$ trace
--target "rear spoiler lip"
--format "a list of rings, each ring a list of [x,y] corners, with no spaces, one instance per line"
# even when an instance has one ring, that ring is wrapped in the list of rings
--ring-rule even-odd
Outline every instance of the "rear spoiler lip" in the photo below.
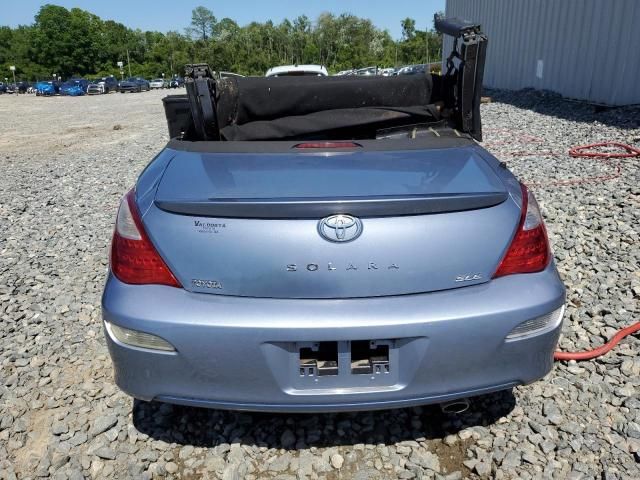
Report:
[[[509,196],[507,192],[495,192],[394,196],[353,197],[338,199],[315,198],[257,199],[219,199],[185,200],[181,201],[156,199],[154,205],[167,212],[195,216],[222,218],[283,219],[316,219],[335,214],[348,214],[360,217],[375,217],[417,215],[458,212],[491,207],[503,203]]]

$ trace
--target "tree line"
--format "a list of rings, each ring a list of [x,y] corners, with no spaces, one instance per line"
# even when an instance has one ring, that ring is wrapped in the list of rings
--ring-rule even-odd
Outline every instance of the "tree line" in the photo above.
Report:
[[[54,73],[61,77],[121,75],[116,62],[124,62],[124,74],[148,77],[182,75],[184,64],[206,62],[215,70],[239,73],[245,75],[263,75],[268,68],[281,64],[309,63],[325,65],[331,72],[374,65],[385,67],[441,60],[442,37],[432,29],[416,30],[416,21],[408,17],[402,21],[402,39],[394,40],[388,31],[376,27],[370,20],[346,13],[338,15],[323,13],[313,22],[304,14],[292,20],[286,19],[277,24],[271,21],[250,23],[242,26],[230,18],[217,19],[212,11],[204,7],[198,7],[192,11],[192,22],[183,32],[171,31],[164,33],[130,28],[118,22],[107,20],[80,8],[67,8],[48,4],[41,7],[31,25],[21,25],[15,28],[0,25],[0,68],[8,78],[10,65],[15,65],[17,79],[30,81],[51,78]]]

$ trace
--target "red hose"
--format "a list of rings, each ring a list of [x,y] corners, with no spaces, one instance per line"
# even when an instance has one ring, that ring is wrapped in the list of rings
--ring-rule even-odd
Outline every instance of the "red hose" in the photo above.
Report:
[[[640,150],[632,146],[616,142],[604,142],[574,147],[569,150],[569,156],[576,158],[601,158],[606,160],[614,158],[628,158],[640,156]],[[581,352],[555,352],[554,359],[559,361],[576,360],[589,360],[606,354],[624,338],[636,332],[640,331],[640,322],[636,322],[628,327],[619,330],[608,342],[601,346],[592,350]],[[597,151],[593,149],[603,147],[615,147],[625,151],[616,153]],[[601,177],[600,180],[605,180],[613,178],[621,174],[621,169],[619,165],[616,165],[616,174],[605,177]],[[571,180],[562,182],[556,182],[556,185],[570,184]],[[593,180],[593,178],[586,178],[585,180]]]
[[[597,143],[574,147],[569,150],[569,156],[577,158],[628,158],[640,156],[640,150],[632,146],[617,142],[603,142],[601,143]],[[625,151],[627,153],[611,153],[592,150],[595,148],[600,148],[603,147],[616,147]]]
[[[603,355],[607,353],[625,337],[634,333],[640,331],[640,322],[636,322],[630,326],[619,330],[608,342],[601,346],[592,350],[581,352],[555,352],[554,357],[555,360],[563,361],[572,360],[589,360]]]

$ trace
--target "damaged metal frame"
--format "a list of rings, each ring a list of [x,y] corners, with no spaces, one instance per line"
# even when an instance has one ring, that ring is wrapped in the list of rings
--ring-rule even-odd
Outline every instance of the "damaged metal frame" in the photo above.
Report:
[[[186,66],[185,86],[190,105],[193,122],[197,137],[204,141],[220,140],[220,136],[217,122],[216,111],[216,83],[212,72],[207,64],[190,64]]]
[[[447,75],[456,75],[455,90],[453,94],[455,102],[455,109],[454,113],[456,121],[460,126],[461,131],[471,134],[477,141],[482,141],[482,132],[480,116],[480,103],[487,45],[487,36],[481,32],[481,26],[468,21],[457,18],[445,18],[434,15],[434,22],[437,32],[448,35],[454,38],[453,50],[447,59]],[[458,46],[459,40],[461,44],[458,52]]]

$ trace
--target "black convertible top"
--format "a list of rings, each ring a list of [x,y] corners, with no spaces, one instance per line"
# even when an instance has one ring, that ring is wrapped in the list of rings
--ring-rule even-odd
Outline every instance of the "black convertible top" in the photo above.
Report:
[[[264,77],[228,78],[218,83],[217,94],[217,118],[221,136],[228,140],[261,140],[265,139],[307,137],[321,132],[324,138],[335,135],[340,136],[344,129],[357,127],[362,131],[382,125],[389,126],[400,122],[417,123],[435,121],[439,116],[433,104],[433,97],[440,98],[440,77],[429,75],[413,75],[394,77]]]

